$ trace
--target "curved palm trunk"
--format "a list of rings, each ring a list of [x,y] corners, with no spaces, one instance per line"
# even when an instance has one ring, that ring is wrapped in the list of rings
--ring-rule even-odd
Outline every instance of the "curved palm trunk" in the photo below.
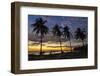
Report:
[[[61,37],[59,37],[59,38],[60,45],[61,51],[62,54],[63,52],[62,48]]]

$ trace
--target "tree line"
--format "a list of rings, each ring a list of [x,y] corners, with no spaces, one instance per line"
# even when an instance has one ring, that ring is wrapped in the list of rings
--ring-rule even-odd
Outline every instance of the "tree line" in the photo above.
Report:
[[[58,37],[59,38],[59,42],[61,50],[61,53],[64,53],[62,49],[62,45],[61,38],[62,36],[69,41],[69,45],[71,49],[72,52],[72,48],[71,39],[73,36],[71,32],[69,27],[66,25],[62,28],[60,28],[62,27],[57,24],[56,23],[52,29],[52,33],[53,35]],[[40,37],[40,45],[41,45],[40,50],[40,54],[41,56],[43,52],[42,49],[43,38],[47,33],[48,35],[49,30],[48,26],[44,25],[47,23],[47,20],[43,20],[42,18],[37,18],[35,22],[35,23],[32,24],[33,29],[32,32],[36,32],[37,35],[40,35],[41,39]],[[79,38],[82,42],[82,43],[84,47],[84,41],[86,38],[86,31],[84,31],[80,28],[77,28],[75,32],[74,31],[75,35],[74,33],[74,37],[77,41]]]

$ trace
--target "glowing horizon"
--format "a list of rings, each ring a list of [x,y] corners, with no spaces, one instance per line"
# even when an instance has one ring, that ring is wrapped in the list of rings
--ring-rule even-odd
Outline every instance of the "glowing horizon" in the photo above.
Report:
[[[54,43],[48,44],[48,42],[44,43],[41,43],[46,45],[42,45],[42,51],[46,52],[47,51],[61,51],[61,48],[62,46],[62,50],[65,51],[70,51],[71,49],[71,47],[68,47],[63,44],[62,45],[61,47],[60,48],[60,44],[56,44]],[[31,52],[40,52],[41,45],[40,44],[34,45],[33,46],[32,41],[27,42],[29,43],[28,46],[28,51]],[[72,49],[73,49],[73,48],[72,47]]]
[[[60,51],[61,49],[60,45],[59,47],[53,47],[55,48],[51,47],[42,46],[42,51]],[[35,52],[39,52],[40,50],[40,46],[28,46],[28,51],[31,52],[29,51],[33,52],[31,51]],[[65,51],[70,51],[72,49],[69,47],[62,47],[62,50]]]

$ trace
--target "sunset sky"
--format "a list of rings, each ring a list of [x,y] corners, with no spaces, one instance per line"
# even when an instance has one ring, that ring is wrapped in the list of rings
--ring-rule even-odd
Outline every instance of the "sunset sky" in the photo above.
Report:
[[[53,42],[53,37],[51,35],[51,33],[50,33],[55,24],[57,24],[62,27],[64,27],[66,24],[70,29],[70,33],[71,31],[74,35],[74,33],[77,27],[78,29],[78,27],[86,31],[87,33],[88,26],[87,28],[88,22],[88,18],[86,17],[75,17],[71,16],[73,17],[69,16],[48,16],[34,15],[28,15],[28,36],[29,46],[28,47],[29,51],[39,51],[40,49],[40,45],[38,36],[36,36],[34,32],[32,33],[33,26],[32,28],[31,24],[34,24],[37,18],[42,18],[43,20],[47,20],[47,23],[44,24],[49,28],[50,32],[48,34],[44,39],[46,42],[43,42],[44,45],[43,48],[44,51],[51,50],[60,50],[60,47],[52,48],[47,46],[59,46],[59,42],[57,43]],[[77,46],[82,45],[80,40],[78,41],[72,39],[71,42],[72,40],[72,46]],[[65,45],[69,46],[69,42],[67,41],[65,42],[63,38],[62,41],[62,46],[67,46]],[[68,50],[66,51],[70,50],[70,47],[63,47],[63,50]],[[87,42],[87,40],[84,41]],[[50,42],[52,43],[49,43]]]

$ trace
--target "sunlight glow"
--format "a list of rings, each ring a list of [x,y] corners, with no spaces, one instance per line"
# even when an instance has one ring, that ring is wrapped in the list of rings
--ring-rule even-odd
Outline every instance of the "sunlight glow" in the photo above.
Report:
[[[44,52],[49,52],[49,51],[61,51],[61,48],[59,44],[54,44],[52,43],[52,44],[45,43],[45,45],[42,46],[42,51],[44,51]],[[32,45],[32,44],[28,45],[28,51],[31,52],[33,51],[33,52],[39,52],[40,51],[40,48],[41,47],[39,43],[38,45]],[[63,51],[70,51],[71,49],[70,47],[67,47],[62,45],[62,49]],[[72,49],[74,49],[72,48]]]

